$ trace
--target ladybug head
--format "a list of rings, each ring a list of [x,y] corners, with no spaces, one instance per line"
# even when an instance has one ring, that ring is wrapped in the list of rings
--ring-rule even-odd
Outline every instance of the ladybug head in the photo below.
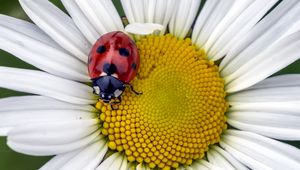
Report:
[[[98,78],[92,80],[93,82],[94,93],[95,93],[99,96],[102,101],[106,103],[110,103],[110,101],[121,96],[125,89],[125,86],[123,82],[116,78],[112,76],[102,76]]]

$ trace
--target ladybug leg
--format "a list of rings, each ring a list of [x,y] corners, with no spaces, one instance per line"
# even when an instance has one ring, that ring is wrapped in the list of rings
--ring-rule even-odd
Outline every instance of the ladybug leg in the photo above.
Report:
[[[132,85],[128,83],[127,85],[126,83],[127,87],[129,87],[131,91],[135,93],[137,95],[141,95],[142,93],[143,92],[139,92],[135,91]]]
[[[121,96],[117,97],[118,101],[119,99],[118,103],[121,103],[122,99],[121,100]]]
[[[112,103],[110,103],[110,106],[112,110],[118,110],[118,106]]]
[[[118,104],[122,102],[120,101],[122,101],[120,96],[116,98],[118,99],[110,103],[113,104]]]
[[[117,110],[118,109],[117,104],[121,103],[121,101],[122,101],[120,96],[116,98],[119,99],[112,102],[110,102],[110,106],[112,110]],[[117,107],[114,107],[115,106]]]

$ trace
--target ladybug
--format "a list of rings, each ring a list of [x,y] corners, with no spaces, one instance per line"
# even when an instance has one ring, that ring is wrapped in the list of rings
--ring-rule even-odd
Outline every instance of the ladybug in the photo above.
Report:
[[[132,85],[128,83],[135,77],[140,64],[140,60],[137,48],[133,40],[129,36],[122,32],[118,31],[114,31],[105,34],[100,37],[93,46],[89,55],[88,63],[88,67],[89,75],[92,81],[93,85],[93,90],[94,94],[97,94],[104,103],[109,103],[112,109],[115,109],[111,106],[121,102],[121,96],[124,91],[128,87],[137,95],[141,93],[135,91]]]

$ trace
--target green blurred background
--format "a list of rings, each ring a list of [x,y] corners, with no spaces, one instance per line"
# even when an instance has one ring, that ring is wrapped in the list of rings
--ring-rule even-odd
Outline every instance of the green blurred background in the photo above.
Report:
[[[0,170],[34,170],[40,167],[52,157],[36,157],[24,155],[13,151],[7,147],[6,142],[6,138],[0,136]],[[18,0],[0,0],[0,13],[22,19],[29,20],[29,19],[23,11],[19,4]],[[0,66],[6,66],[13,67],[22,68],[37,69],[29,64],[27,64],[13,56],[1,50],[0,51]],[[275,74],[299,73],[300,73],[300,61],[297,61],[288,67]],[[8,97],[9,96],[13,96],[26,95],[26,94],[5,89],[0,88],[0,98]],[[121,8],[119,0],[113,0],[119,11],[121,16],[125,15],[124,14]],[[63,6],[59,0],[50,0],[60,8],[64,10]],[[291,144],[299,147],[300,143],[298,142],[288,142]],[[1,115],[0,118],[1,120]]]

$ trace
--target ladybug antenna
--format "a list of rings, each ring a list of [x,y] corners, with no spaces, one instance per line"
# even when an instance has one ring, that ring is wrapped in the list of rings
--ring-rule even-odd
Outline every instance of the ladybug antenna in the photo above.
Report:
[[[130,88],[130,90],[136,94],[137,95],[141,95],[142,93],[143,92],[139,92],[135,91],[132,85],[128,83],[125,83],[126,86]]]

